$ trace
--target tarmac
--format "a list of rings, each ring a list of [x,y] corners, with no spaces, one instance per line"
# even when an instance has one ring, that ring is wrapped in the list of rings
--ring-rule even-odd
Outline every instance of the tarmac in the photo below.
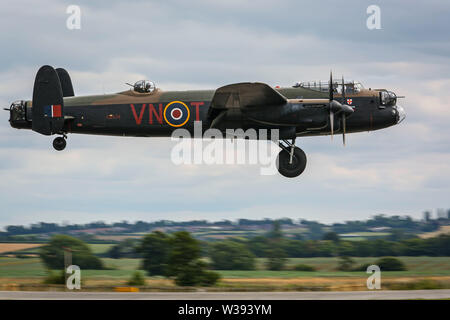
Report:
[[[395,290],[353,291],[332,292],[328,291],[316,292],[115,292],[57,291],[0,291],[0,300],[393,300],[416,299],[450,299],[450,289],[442,289],[438,290]]]

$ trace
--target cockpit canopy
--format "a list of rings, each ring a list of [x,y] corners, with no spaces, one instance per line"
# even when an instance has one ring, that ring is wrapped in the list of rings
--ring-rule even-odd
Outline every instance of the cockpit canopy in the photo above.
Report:
[[[384,90],[382,91],[380,91],[380,99],[381,105],[386,106],[395,106],[397,101],[397,97],[395,93],[390,91]]]
[[[141,81],[137,81],[133,86],[133,90],[136,92],[141,93],[151,93],[155,91],[156,89],[155,83],[151,81],[147,80],[139,80]]]
[[[298,82],[292,87],[296,88],[300,87],[310,89],[316,91],[327,93],[329,92],[329,81],[310,81],[308,82]],[[361,83],[352,81],[352,82],[344,82],[345,94],[353,94],[358,93],[365,87]],[[341,95],[343,91],[342,86],[342,82],[337,81],[333,81],[333,92]]]

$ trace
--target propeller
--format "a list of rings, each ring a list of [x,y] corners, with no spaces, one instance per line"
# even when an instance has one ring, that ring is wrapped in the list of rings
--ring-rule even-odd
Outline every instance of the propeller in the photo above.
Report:
[[[354,112],[354,110],[351,106],[347,105],[347,102],[345,94],[345,84],[343,76],[342,78],[342,89],[343,103],[344,103],[342,106],[342,125],[343,143],[344,147],[346,143],[345,137],[346,129],[346,117]]]
[[[346,122],[346,116],[345,111],[342,117],[342,132],[343,144],[345,147],[345,140]],[[346,101],[345,90],[346,92],[345,87],[344,78],[342,75],[342,90],[343,102],[346,106],[347,99]]]
[[[353,108],[346,104],[345,87],[344,79],[342,76],[342,88],[343,104],[335,100],[333,96],[333,86],[332,73],[330,70],[329,91],[329,107],[330,119],[331,139],[333,139],[334,129],[334,118],[335,114],[342,116],[342,121],[343,143],[345,147],[346,118],[348,115],[354,112]]]
[[[331,136],[331,140],[333,140],[334,128],[334,113],[332,107],[332,101],[334,101],[333,97],[332,78],[332,71],[330,70],[329,88],[329,92],[330,110],[330,120]]]

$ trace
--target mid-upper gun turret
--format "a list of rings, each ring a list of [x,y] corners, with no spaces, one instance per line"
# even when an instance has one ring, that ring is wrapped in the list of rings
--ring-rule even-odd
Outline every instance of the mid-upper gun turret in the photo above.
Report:
[[[152,93],[156,90],[156,86],[154,82],[147,80],[139,80],[133,85],[126,83],[129,85],[133,87],[133,91],[139,93],[144,93],[148,94]]]

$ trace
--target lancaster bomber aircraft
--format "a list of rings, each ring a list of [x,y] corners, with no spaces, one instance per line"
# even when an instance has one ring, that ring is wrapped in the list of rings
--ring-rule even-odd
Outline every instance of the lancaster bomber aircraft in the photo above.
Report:
[[[53,140],[53,146],[58,152],[66,148],[67,133],[73,133],[149,137],[169,137],[176,128],[184,128],[193,132],[195,121],[202,121],[202,130],[214,128],[224,132],[228,129],[278,129],[280,152],[277,159],[278,172],[287,177],[295,177],[301,174],[306,166],[306,154],[294,144],[297,137],[342,134],[344,145],[346,133],[377,130],[400,123],[405,117],[404,109],[397,104],[397,95],[385,89],[366,89],[358,82],[333,81],[331,73],[329,82],[303,82],[287,88],[271,87],[265,83],[247,82],[227,85],[214,90],[164,91],[156,87],[152,81],[142,80],[132,85],[132,89],[114,94],[86,96],[75,96],[70,76],[65,69],[44,66],[39,69],[35,79],[32,101],[21,100],[13,102],[9,109],[11,126],[20,129],[30,129],[44,135],[60,135]]]

